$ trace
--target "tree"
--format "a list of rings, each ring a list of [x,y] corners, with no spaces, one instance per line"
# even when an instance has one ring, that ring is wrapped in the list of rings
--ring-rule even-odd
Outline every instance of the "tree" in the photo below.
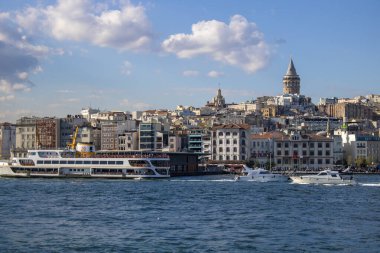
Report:
[[[358,157],[355,161],[356,168],[357,167],[362,168],[367,167],[367,162],[366,158],[362,157]]]

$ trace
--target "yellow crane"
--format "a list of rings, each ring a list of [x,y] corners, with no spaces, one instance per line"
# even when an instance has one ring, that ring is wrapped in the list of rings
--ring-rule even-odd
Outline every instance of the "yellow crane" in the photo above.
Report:
[[[72,142],[68,144],[68,148],[74,150],[76,149],[76,146],[77,142],[76,144],[77,135],[79,130],[79,126],[77,126],[73,136],[72,138]]]

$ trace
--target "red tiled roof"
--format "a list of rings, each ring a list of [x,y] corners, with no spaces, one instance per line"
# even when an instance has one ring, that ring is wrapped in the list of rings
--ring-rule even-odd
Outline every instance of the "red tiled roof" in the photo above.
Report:
[[[246,129],[244,130],[250,129],[250,126],[247,124],[224,124],[222,125],[214,125],[213,130],[220,129]]]

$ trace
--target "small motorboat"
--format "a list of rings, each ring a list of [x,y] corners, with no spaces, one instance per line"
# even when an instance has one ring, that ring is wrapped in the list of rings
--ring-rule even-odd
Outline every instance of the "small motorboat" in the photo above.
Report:
[[[349,178],[344,178],[340,175],[338,171],[333,171],[328,169],[320,172],[316,175],[312,175],[292,176],[290,177],[291,179],[294,183],[303,184],[338,184],[353,185],[357,184],[351,175]]]
[[[289,180],[289,177],[281,174],[274,174],[262,168],[257,168],[253,169],[249,167],[244,165],[242,171],[242,175],[238,175],[235,177],[235,181],[245,181],[266,182],[284,182]]]

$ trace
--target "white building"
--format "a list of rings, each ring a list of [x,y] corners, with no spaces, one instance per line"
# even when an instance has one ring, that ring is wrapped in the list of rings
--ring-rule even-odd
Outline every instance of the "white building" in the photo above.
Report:
[[[212,154],[211,156],[212,160],[221,161],[244,161],[249,159],[250,152],[250,129],[249,125],[243,124],[228,124],[226,125],[220,125],[212,127],[211,143],[212,141]]]

